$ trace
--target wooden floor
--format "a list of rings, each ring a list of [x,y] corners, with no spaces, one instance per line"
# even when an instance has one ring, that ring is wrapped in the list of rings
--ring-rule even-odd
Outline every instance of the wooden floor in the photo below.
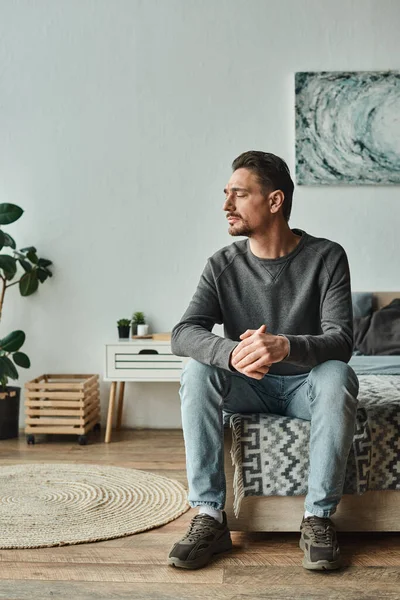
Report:
[[[174,542],[182,537],[196,509],[191,509],[178,519],[166,525],[140,534],[108,541],[55,548],[15,550],[0,550],[0,598],[39,600],[49,598],[82,600],[147,599],[157,600],[218,599],[245,600],[267,598],[278,600],[321,599],[400,600],[400,536],[396,534],[342,534],[339,539],[345,564],[339,572],[323,573],[305,571],[301,565],[302,553],[298,547],[299,534],[232,533],[234,550],[219,557],[203,569],[192,571],[177,569],[166,564],[166,558]],[[113,434],[113,440],[109,445],[103,442],[104,432],[89,435],[90,443],[86,446],[79,446],[75,438],[68,436],[51,436],[39,438],[34,446],[27,446],[22,431],[20,439],[0,441],[0,464],[36,462],[89,462],[142,469],[176,479],[187,487],[183,438],[181,430],[128,430]]]

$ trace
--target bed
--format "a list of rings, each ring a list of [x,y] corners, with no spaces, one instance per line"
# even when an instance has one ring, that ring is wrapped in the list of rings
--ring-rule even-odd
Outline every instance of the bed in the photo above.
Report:
[[[307,488],[308,456],[309,422],[276,415],[238,415],[231,416],[230,425],[224,429],[224,445],[227,494],[225,508],[231,530],[248,531],[298,531],[304,508],[304,498]],[[347,465],[344,494],[336,512],[332,518],[340,531],[400,531],[400,355],[380,355],[370,356],[354,354],[349,363],[357,373],[360,383],[356,430]],[[388,305],[394,298],[400,298],[400,292],[373,293],[373,311]],[[288,472],[292,473],[290,478],[284,476]]]

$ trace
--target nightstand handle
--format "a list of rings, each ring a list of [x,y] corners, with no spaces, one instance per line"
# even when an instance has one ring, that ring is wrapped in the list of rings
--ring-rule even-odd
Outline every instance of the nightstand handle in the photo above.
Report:
[[[138,354],[158,354],[158,351],[154,349],[142,349],[144,350],[140,350]]]

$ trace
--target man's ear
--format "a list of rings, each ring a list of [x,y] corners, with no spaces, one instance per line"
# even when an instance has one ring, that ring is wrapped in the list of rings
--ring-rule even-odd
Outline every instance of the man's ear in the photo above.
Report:
[[[278,212],[282,205],[284,201],[284,193],[280,190],[273,190],[275,191],[271,192],[268,198],[270,205],[270,209],[272,213],[274,213]]]

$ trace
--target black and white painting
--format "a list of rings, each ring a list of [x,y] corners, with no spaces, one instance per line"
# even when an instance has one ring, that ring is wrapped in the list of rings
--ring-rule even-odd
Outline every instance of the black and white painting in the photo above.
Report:
[[[296,148],[296,183],[305,185],[326,184],[400,184],[400,71],[363,71],[361,72],[299,72],[295,74]]]

